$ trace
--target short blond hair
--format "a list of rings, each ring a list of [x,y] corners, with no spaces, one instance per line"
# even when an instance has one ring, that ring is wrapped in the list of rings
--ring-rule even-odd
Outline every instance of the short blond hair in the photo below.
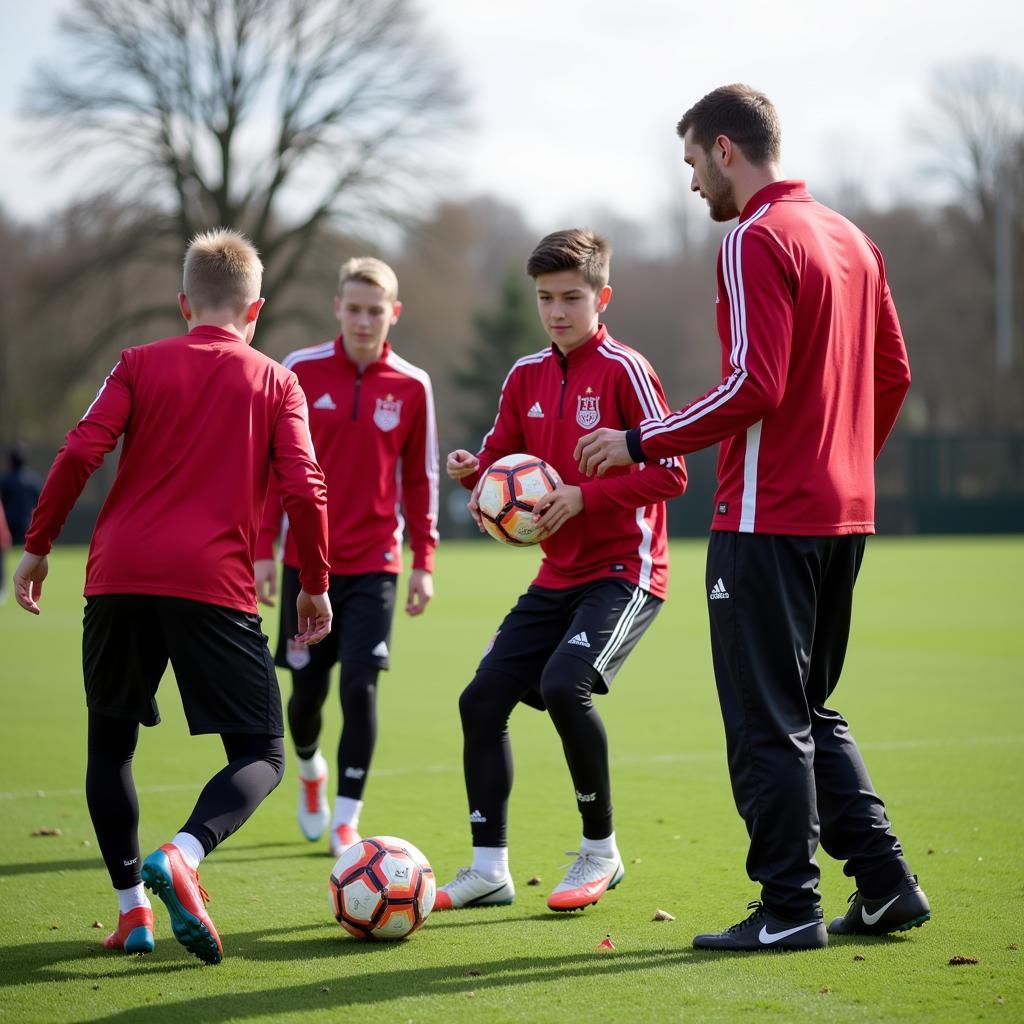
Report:
[[[246,236],[234,230],[220,228],[195,235],[190,242],[184,259],[183,282],[182,289],[192,306],[201,309],[215,309],[230,306],[237,308],[260,297],[263,267],[256,248]]]
[[[372,257],[353,257],[341,265],[339,272],[338,292],[339,296],[346,282],[352,280],[370,284],[379,287],[384,291],[386,301],[394,303],[398,298],[398,281],[397,276],[391,267],[379,259]]]

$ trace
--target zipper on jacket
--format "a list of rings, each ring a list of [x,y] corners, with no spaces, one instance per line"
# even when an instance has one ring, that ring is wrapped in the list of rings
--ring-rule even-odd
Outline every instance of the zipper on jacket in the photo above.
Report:
[[[563,415],[564,400],[567,382],[568,364],[568,358],[560,352],[558,357],[562,372],[561,390],[559,403],[558,418],[561,419]]]
[[[362,379],[364,371],[361,367],[357,372],[353,397],[353,401],[351,418],[354,422],[357,418]]]

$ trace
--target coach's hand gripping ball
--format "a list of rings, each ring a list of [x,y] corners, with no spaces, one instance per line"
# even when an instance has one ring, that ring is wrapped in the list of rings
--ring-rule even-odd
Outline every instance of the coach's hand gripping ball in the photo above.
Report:
[[[419,928],[433,908],[436,892],[435,878],[431,867],[421,851],[404,840],[389,836],[379,836],[361,840],[345,851],[335,864],[328,883],[329,906],[336,919],[351,935],[364,940],[394,940],[404,938]]]
[[[483,525],[491,536],[503,543],[516,546],[538,544],[538,528],[533,519],[533,511],[537,502],[561,483],[558,473],[543,460],[526,454],[512,454],[497,460],[483,474],[477,500]]]

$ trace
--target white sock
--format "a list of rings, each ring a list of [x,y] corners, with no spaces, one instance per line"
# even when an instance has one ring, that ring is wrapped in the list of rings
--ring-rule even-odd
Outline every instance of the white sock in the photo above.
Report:
[[[186,863],[191,869],[196,870],[206,855],[204,849],[198,838],[188,833],[179,832],[171,842],[178,849]]]
[[[349,798],[337,796],[335,800],[335,807],[331,826],[332,830],[343,824],[347,825],[354,829],[358,828],[358,824],[363,802]]]
[[[620,857],[615,838],[615,834],[613,831],[607,838],[598,840],[589,839],[585,837],[581,839],[580,848],[580,853],[589,853],[595,856],[610,860],[618,860]]]
[[[299,778],[309,780],[316,780],[324,774],[324,764],[318,748],[309,759],[305,759],[297,756]]]
[[[496,882],[501,881],[509,876],[508,847],[479,847],[473,846],[473,870],[488,879]]]
[[[117,895],[120,914],[126,914],[137,907],[151,907],[142,882],[132,887],[115,890]]]

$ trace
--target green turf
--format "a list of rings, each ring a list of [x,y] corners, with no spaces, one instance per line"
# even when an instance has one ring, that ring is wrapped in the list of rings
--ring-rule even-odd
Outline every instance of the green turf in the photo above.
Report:
[[[163,907],[157,906],[157,950],[144,958],[102,952],[94,920],[112,925],[116,906],[97,852],[82,793],[85,718],[79,671],[82,551],[62,550],[54,558],[39,620],[8,603],[0,609],[0,908],[0,1021],[298,1021],[356,1019],[399,1021],[734,1021],[744,1012],[760,1022],[1024,1020],[1020,943],[1024,943],[1024,725],[1023,539],[1017,539],[872,541],[858,590],[852,645],[836,705],[851,719],[880,791],[932,902],[934,921],[906,935],[874,940],[840,939],[820,953],[727,956],[690,950],[693,933],[738,921],[756,890],[744,875],[745,834],[731,801],[708,651],[701,543],[675,544],[673,597],[600,706],[610,734],[617,833],[628,871],[621,887],[581,915],[549,915],[543,901],[579,838],[573,792],[548,718],[523,707],[511,719],[517,776],[511,811],[512,869],[520,893],[513,907],[436,915],[406,943],[372,946],[349,939],[327,914],[325,884],[332,861],[323,849],[297,837],[293,772],[246,826],[204,865],[203,878],[226,950],[221,966],[203,967],[172,940]],[[381,734],[361,831],[405,836],[428,853],[442,882],[467,860],[469,840],[461,778],[457,697],[501,616],[530,577],[535,554],[480,544],[444,547],[436,576],[437,600],[422,619],[397,621],[394,668],[381,685]],[[188,738],[170,677],[162,690],[163,725],[143,734],[136,760],[144,853],[170,837],[187,816],[199,786],[221,761],[215,738]],[[825,915],[843,913],[851,882],[822,854]],[[339,720],[332,700],[325,730],[333,743]],[[659,906],[677,916],[673,923],[650,920]],[[977,957],[977,966],[949,966],[954,955]],[[42,827],[60,828],[60,837],[31,837]],[[608,933],[617,951],[594,951]]]

